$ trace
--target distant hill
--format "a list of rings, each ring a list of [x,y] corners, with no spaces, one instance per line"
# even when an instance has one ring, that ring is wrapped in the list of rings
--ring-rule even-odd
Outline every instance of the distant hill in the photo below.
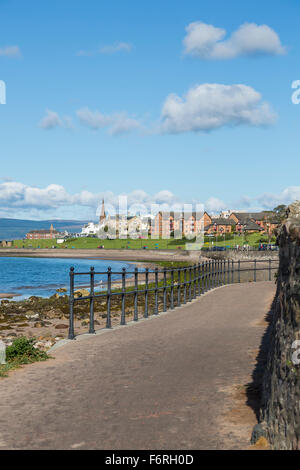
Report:
[[[81,231],[82,226],[90,221],[66,220],[47,220],[39,221],[16,219],[0,218],[0,240],[6,240],[23,239],[29,231],[34,230],[45,229],[49,229],[52,223],[54,228],[60,231],[66,230],[70,233],[75,233]]]

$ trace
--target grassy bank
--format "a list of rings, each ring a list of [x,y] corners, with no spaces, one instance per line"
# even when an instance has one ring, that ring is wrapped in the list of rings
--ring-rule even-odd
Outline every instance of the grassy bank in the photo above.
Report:
[[[103,240],[95,238],[74,238],[66,240],[63,244],[58,244],[56,240],[13,240],[13,247],[18,248],[53,248],[60,249],[64,248],[73,249],[96,249],[100,246],[104,246],[105,249],[118,250],[123,249],[136,250],[145,248],[149,250],[185,249],[185,244],[191,242],[185,239],[177,240],[171,237],[169,240],[163,239],[156,240],[152,239],[129,239]],[[236,234],[225,234],[224,236],[212,237],[205,237],[204,247],[219,246],[233,247],[249,244],[249,246],[258,247],[260,243],[268,243],[269,240],[267,236],[260,233],[254,233],[245,236]]]
[[[46,352],[41,350],[37,347],[35,347],[35,343],[34,339],[29,339],[25,337],[20,337],[13,341],[12,345],[6,347],[6,364],[0,364],[0,377],[6,377],[9,371],[19,368],[23,365],[47,360],[49,357]]]

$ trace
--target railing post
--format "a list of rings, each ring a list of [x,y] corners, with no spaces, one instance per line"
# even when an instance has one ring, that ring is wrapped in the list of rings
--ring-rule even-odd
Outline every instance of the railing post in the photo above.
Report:
[[[146,268],[145,271],[145,305],[144,314],[144,318],[148,318],[148,286],[149,272],[149,268]]]
[[[122,285],[121,304],[121,325],[125,325],[126,323],[125,307],[126,293],[126,268],[122,268]]]
[[[111,267],[109,267],[107,271],[107,312],[106,327],[107,329],[111,328]]]
[[[154,314],[157,315],[158,315],[158,268],[155,268],[155,305]]]
[[[215,290],[216,284],[216,261],[214,258],[213,262],[214,266],[213,264],[213,287]]]
[[[93,334],[95,333],[94,324],[94,267],[91,267],[90,270],[90,315],[89,330],[89,334]]]
[[[174,309],[174,270],[172,267],[171,272],[171,284],[170,301],[170,308],[171,310]]]
[[[181,304],[181,268],[178,268],[178,279],[177,296],[177,305],[180,306]]]
[[[208,265],[208,290],[212,289],[211,288],[211,260],[209,260]]]
[[[186,299],[187,287],[186,283],[187,285],[187,268],[184,268],[184,299],[183,303],[186,304]]]
[[[228,258],[227,267],[227,284],[230,284],[230,261]]]
[[[254,282],[256,282],[256,273],[257,275],[256,268],[257,270],[256,262],[256,258],[254,261]]]
[[[135,268],[134,277],[135,286],[134,295],[134,321],[138,321],[138,268]]]
[[[69,306],[69,333],[68,338],[72,340],[75,338],[74,329],[74,267],[72,267],[71,266],[69,275],[70,277],[70,285]]]
[[[271,259],[269,259],[269,281],[271,281]]]
[[[241,272],[240,267],[240,260],[238,260],[238,283],[241,283],[241,279],[240,276]]]
[[[232,267],[232,275],[231,278],[232,276],[231,282],[232,280],[232,284],[234,284],[234,261],[233,259],[231,263]]]
[[[192,299],[192,291],[191,293],[192,287],[192,269],[191,267],[187,268],[189,269],[189,303]]]
[[[166,268],[164,268],[163,271],[163,312],[166,312],[167,308],[167,286],[166,288],[167,282],[167,277]]]
[[[201,294],[201,283],[200,279],[201,275],[201,265],[199,262],[198,265],[197,269],[198,275],[197,281],[198,289],[198,296],[202,295]]]
[[[196,299],[196,266],[194,263],[193,270],[193,299]]]

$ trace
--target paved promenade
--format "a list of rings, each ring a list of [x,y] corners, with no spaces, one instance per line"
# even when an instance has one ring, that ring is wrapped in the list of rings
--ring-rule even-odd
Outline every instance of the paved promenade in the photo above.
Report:
[[[255,356],[266,326],[264,319],[276,290],[273,281],[226,286],[210,292],[188,305],[154,318],[67,344],[53,352],[54,360],[30,365],[12,373],[9,378],[0,380],[0,449],[221,449],[242,449],[248,447],[251,429],[255,421],[254,412],[243,401],[243,385],[249,383],[255,363]]]

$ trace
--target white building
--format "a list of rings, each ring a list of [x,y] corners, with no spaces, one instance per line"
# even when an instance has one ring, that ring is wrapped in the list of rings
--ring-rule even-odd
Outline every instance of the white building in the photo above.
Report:
[[[80,237],[94,236],[102,239],[107,238],[127,237],[132,238],[137,238],[141,236],[147,236],[150,230],[151,221],[156,217],[152,215],[136,216],[128,216],[120,215],[110,216],[105,214],[104,200],[103,199],[101,214],[99,219],[99,223],[90,222],[83,227],[80,234]]]

